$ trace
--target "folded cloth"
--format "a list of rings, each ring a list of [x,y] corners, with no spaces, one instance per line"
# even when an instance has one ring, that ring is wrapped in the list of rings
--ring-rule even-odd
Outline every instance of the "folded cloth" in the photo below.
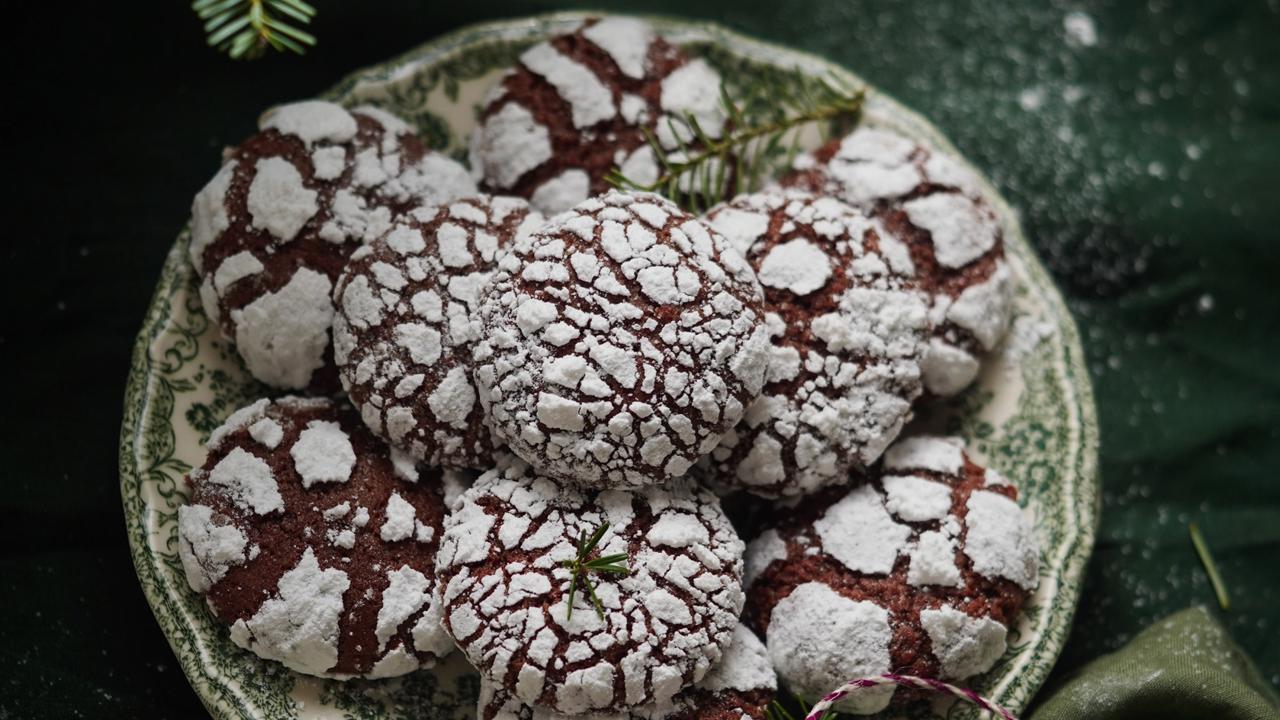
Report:
[[[1280,701],[1243,651],[1233,642],[1217,619],[1206,609],[1198,607],[1178,612],[1146,629],[1120,650],[1095,660],[1043,692],[1029,716],[1030,720],[1137,720],[1143,718],[1166,720],[1280,720]]]

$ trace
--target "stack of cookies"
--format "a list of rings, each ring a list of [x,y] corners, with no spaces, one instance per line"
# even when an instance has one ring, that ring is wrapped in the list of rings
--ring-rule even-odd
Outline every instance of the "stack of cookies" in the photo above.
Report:
[[[189,474],[190,497],[179,513],[179,553],[188,581],[241,647],[300,672],[330,678],[386,678],[426,668],[457,647],[481,675],[480,718],[761,719],[779,687],[812,700],[852,677],[897,672],[957,680],[986,671],[1004,654],[1006,633],[1037,580],[1036,541],[1011,485],[947,438],[898,437],[919,405],[968,387],[1009,323],[1011,284],[996,216],[976,182],[957,161],[884,130],[864,128],[804,156],[768,190],[735,198],[697,218],[659,195],[610,191],[604,177],[613,166],[642,181],[660,171],[655,146],[673,152],[728,130],[718,73],[632,19],[607,17],[529,48],[483,102],[467,168],[426,148],[407,124],[379,110],[303,101],[267,112],[259,133],[235,148],[194,202],[190,251],[205,308],[257,380],[286,394],[239,409],[209,439],[207,461]],[[766,522],[732,524],[719,497],[740,491],[769,502]],[[843,710],[874,713],[892,700],[888,687],[846,700]]]

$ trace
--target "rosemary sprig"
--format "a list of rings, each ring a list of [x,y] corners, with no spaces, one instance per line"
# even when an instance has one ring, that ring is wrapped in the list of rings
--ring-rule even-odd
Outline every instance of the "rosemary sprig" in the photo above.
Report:
[[[278,51],[288,50],[303,55],[306,46],[315,46],[316,37],[280,19],[286,17],[302,24],[309,24],[316,10],[304,0],[195,0],[191,7],[204,24],[208,45],[225,52],[233,59],[253,59],[261,56],[268,46]]]
[[[1192,543],[1207,574],[1221,609],[1228,610],[1230,606],[1230,600],[1228,592],[1201,532],[1195,522],[1190,522],[1189,530]]]
[[[800,127],[816,122],[824,132],[829,124],[852,122],[860,113],[865,97],[864,88],[852,88],[833,77],[814,82],[798,73],[790,82],[769,84],[770,102],[780,110],[774,117],[754,124],[746,117],[743,107],[722,87],[721,101],[727,121],[725,134],[718,138],[709,137],[692,114],[667,119],[676,147],[665,148],[652,131],[644,130],[645,138],[661,167],[660,175],[651,182],[636,181],[615,168],[605,177],[614,187],[659,193],[697,213],[714,205],[732,194],[755,191],[770,169],[781,164],[790,165],[799,149]]]
[[[591,573],[605,573],[619,575],[628,575],[630,570],[623,564],[627,558],[626,553],[619,553],[590,558],[591,554],[595,549],[609,527],[609,523],[605,522],[589,535],[584,530],[580,533],[576,558],[561,561],[561,565],[571,571],[566,620],[571,619],[577,586],[580,581],[588,594],[598,615],[604,620],[604,609],[597,596],[590,577]]]

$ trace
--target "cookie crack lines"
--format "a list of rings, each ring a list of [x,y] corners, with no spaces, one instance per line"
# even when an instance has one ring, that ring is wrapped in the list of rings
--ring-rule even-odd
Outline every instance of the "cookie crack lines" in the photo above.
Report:
[[[513,451],[546,472],[570,481],[607,486],[641,486],[679,477],[737,421],[762,384],[768,349],[760,292],[750,267],[715,232],[657,195],[630,195],[614,191],[553,218],[542,230],[515,244],[500,262],[479,312],[486,331],[475,352],[475,377],[494,431]],[[666,313],[645,314],[639,305],[652,303],[668,308]],[[700,294],[710,298],[706,303],[693,302]]]

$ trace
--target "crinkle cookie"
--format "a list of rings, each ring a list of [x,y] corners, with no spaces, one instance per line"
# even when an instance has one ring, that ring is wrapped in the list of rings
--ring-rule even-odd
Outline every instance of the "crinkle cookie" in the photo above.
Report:
[[[519,198],[478,196],[443,205],[419,207],[400,217],[383,237],[355,251],[335,290],[334,346],[341,382],[369,428],[415,458],[437,467],[491,469],[493,447],[470,375],[471,352],[481,330],[475,312],[478,291],[494,270],[498,253],[542,224],[542,217]]]
[[[760,397],[747,409],[743,422],[725,436],[712,455],[714,484],[740,488],[765,497],[804,495],[826,486],[846,483],[850,467],[866,467],[876,460],[911,417],[911,403],[921,394],[920,365],[929,332],[925,295],[919,291],[909,250],[880,225],[837,199],[779,190],[741,196],[709,212],[707,222],[744,253],[764,289],[766,318],[772,342],[765,387]]]
[[[406,123],[374,107],[349,110],[328,102],[308,101],[275,107],[261,118],[260,132],[225,153],[225,162],[215,177],[196,195],[192,210],[189,256],[201,283],[200,292],[205,311],[237,349],[251,375],[271,386],[289,389],[337,389],[337,381],[330,345],[333,284],[353,250],[389,228],[394,215],[423,203],[441,202],[476,192],[474,183],[461,165],[437,153],[428,151]]]
[[[231,639],[238,645],[304,674],[338,678],[398,676],[433,664],[453,648],[441,625],[433,565],[446,509],[439,475],[420,475],[413,463],[394,463],[385,445],[365,428],[353,410],[327,400],[287,397],[272,401],[263,399],[235,412],[209,439],[205,464],[189,473],[190,499],[178,511],[178,551],[189,585],[205,597],[214,617],[230,626]]]
[[[934,437],[903,438],[887,451],[882,464],[853,490],[833,489],[808,499],[748,545],[746,567],[748,590],[747,619],[764,637],[774,668],[785,685],[806,697],[820,697],[853,677],[891,672],[946,679],[963,679],[989,670],[1005,652],[1007,630],[1038,581],[1038,543],[1029,517],[1018,507],[1016,490],[995,471],[977,466],[954,442]],[[893,685],[862,692],[840,704],[846,712],[871,713],[886,707],[894,693]]]
[[[750,266],[720,235],[658,195],[614,192],[587,201],[555,218],[533,236],[518,240],[500,260],[490,286],[481,291],[480,314],[484,327],[476,346],[474,376],[495,436],[544,473],[581,484],[603,487],[638,487],[682,476],[698,458],[712,450],[760,392],[767,360],[768,340],[761,308],[761,292]]]
[[[924,287],[931,297],[930,317],[935,329],[923,364],[925,388],[935,396],[952,396],[970,385],[979,373],[981,357],[998,345],[1008,327],[1012,310],[1012,277],[1005,261],[1001,225],[977,177],[957,159],[883,129],[860,128],[842,140],[834,140],[810,154],[800,156],[784,184],[834,196],[875,215],[889,231],[907,243]]]
[[[687,58],[682,51],[665,42],[648,24],[633,18],[611,17],[588,20],[574,31],[533,46],[522,54],[518,64],[491,90],[471,141],[471,164],[489,191],[526,196],[537,209],[551,215],[607,190],[606,174],[616,165],[631,179],[644,184],[658,179],[661,167],[643,133],[653,132],[662,147],[675,152],[682,142],[694,141],[694,134],[684,119],[691,114],[707,137],[720,137],[727,119],[722,106],[720,77],[704,60]]]
[[[668,703],[683,689],[704,678],[728,646],[742,606],[741,557],[743,546],[712,493],[679,482],[667,488],[592,491],[565,488],[513,457],[477,481],[447,518],[435,569],[443,592],[444,626],[484,677],[520,702],[570,714]],[[571,571],[563,562],[577,559],[580,540],[607,523],[607,529],[587,560],[623,552],[629,575],[588,574],[604,615],[599,615],[579,577],[571,612],[569,602]]]
[[[721,660],[702,680],[677,694],[670,703],[649,705],[622,711],[569,716],[544,708],[527,705],[514,698],[511,692],[481,678],[478,720],[763,720],[776,692],[776,677],[763,644],[746,626],[739,624],[734,631],[732,640]]]

